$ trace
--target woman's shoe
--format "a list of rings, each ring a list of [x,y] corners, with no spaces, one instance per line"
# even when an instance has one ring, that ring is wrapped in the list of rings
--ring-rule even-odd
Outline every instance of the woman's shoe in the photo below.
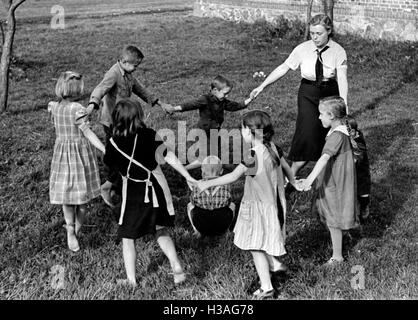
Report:
[[[274,289],[270,289],[272,290],[265,291],[261,288],[259,288],[253,293],[253,297],[257,299],[264,299],[273,297],[274,293]]]

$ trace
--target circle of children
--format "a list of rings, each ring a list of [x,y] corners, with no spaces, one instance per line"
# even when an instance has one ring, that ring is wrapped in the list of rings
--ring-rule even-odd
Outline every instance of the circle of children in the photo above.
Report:
[[[351,147],[331,147],[326,143],[322,155],[306,179],[296,180],[279,147],[272,143],[273,126],[269,113],[254,109],[243,113],[241,131],[243,141],[251,146],[251,161],[244,159],[233,171],[222,176],[222,164],[218,156],[212,155],[184,166],[169,147],[160,153],[156,152],[164,143],[154,130],[146,126],[143,111],[138,101],[129,98],[134,94],[151,105],[157,105],[170,114],[177,111],[199,110],[200,119],[197,126],[208,134],[210,129],[219,129],[224,119],[224,110],[233,111],[245,109],[252,99],[239,103],[226,98],[232,87],[231,82],[219,75],[212,81],[210,92],[194,100],[175,107],[161,101],[146,89],[132,74],[144,58],[141,52],[136,46],[126,46],[119,59],[108,71],[92,93],[87,108],[78,103],[83,93],[83,77],[79,73],[68,71],[61,74],[54,89],[59,102],[49,102],[48,108],[54,123],[56,135],[50,175],[50,203],[62,205],[69,249],[75,252],[81,249],[77,240],[86,212],[86,203],[99,196],[119,213],[118,239],[122,239],[123,255],[127,278],[119,281],[124,284],[136,286],[135,268],[136,264],[135,239],[153,233],[159,245],[169,260],[175,284],[186,281],[186,274],[167,229],[174,226],[174,208],[168,184],[159,165],[165,161],[183,176],[191,190],[191,201],[187,207],[188,216],[196,234],[221,235],[229,229],[235,213],[235,206],[231,201],[230,184],[245,175],[244,191],[234,229],[234,244],[240,249],[250,251],[260,280],[260,288],[253,293],[255,298],[272,297],[274,292],[270,275],[288,269],[278,258],[286,254],[285,245],[286,206],[285,184],[299,191],[309,190],[317,179],[316,206],[321,218],[330,230],[333,253],[327,265],[335,265],[342,261],[342,233],[359,215],[355,178],[355,151],[365,154],[364,138],[354,140],[347,130],[359,134],[347,114],[344,100],[336,96],[321,100],[319,107],[320,119],[324,127],[331,128],[327,141],[335,136]],[[105,146],[90,128],[89,117],[95,110],[100,110],[100,122],[103,126],[106,137]],[[106,182],[101,186],[96,149],[103,153]],[[202,180],[196,181],[187,171],[201,165]],[[115,193],[120,195],[121,200],[116,207],[113,202]],[[334,190],[329,190],[329,180],[332,180]],[[335,190],[344,196],[334,197]],[[256,130],[262,130],[262,134],[256,134]],[[347,205],[347,196],[352,205]]]

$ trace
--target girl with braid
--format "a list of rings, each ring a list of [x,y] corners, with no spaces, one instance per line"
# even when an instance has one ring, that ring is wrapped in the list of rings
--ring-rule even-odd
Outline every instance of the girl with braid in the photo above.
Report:
[[[305,191],[309,190],[315,180],[315,196],[313,202],[313,210],[315,214],[318,214],[321,220],[329,229],[332,243],[332,256],[325,265],[335,265],[343,261],[342,248],[342,243],[343,231],[358,227],[359,223],[359,209],[357,197],[357,190],[356,171],[353,150],[353,146],[350,140],[350,135],[348,129],[349,125],[345,102],[343,98],[336,96],[331,96],[320,100],[319,107],[319,118],[325,128],[330,128],[326,140],[321,156],[313,169],[307,178],[300,181],[299,187]]]
[[[287,267],[275,257],[285,255],[285,231],[286,203],[284,191],[284,172],[290,183],[296,187],[293,173],[283,157],[281,149],[275,146],[272,141],[274,131],[270,117],[266,112],[259,110],[251,110],[243,116],[241,132],[245,146],[250,146],[247,159],[242,161],[233,172],[214,179],[198,182],[198,188],[203,191],[213,186],[229,184],[239,179],[242,175],[246,175],[243,198],[241,202],[237,220],[234,229],[234,244],[241,249],[251,252],[260,281],[261,287],[253,293],[254,297],[260,299],[274,296],[274,289],[272,285],[270,272],[284,271]]]

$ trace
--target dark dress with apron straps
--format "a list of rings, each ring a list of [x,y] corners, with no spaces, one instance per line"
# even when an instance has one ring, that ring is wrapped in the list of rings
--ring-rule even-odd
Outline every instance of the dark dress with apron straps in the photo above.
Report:
[[[120,211],[118,235],[118,239],[122,238],[135,239],[148,234],[154,234],[159,227],[170,226],[174,226],[174,210],[171,195],[166,180],[156,159],[156,152],[163,151],[161,155],[164,158],[167,150],[162,141],[156,137],[156,131],[146,128],[141,128],[137,133],[137,135],[125,137],[114,137],[106,147],[106,151],[104,159],[105,164],[120,173],[123,181],[122,192],[122,201]]]

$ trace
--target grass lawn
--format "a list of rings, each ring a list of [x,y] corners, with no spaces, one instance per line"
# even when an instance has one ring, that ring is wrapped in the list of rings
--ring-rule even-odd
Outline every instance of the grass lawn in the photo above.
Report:
[[[270,39],[266,25],[242,25],[216,19],[201,19],[191,16],[189,12],[167,12],[157,14],[77,18],[69,19],[64,30],[52,30],[47,23],[28,22],[19,25],[14,48],[16,57],[11,86],[9,111],[0,120],[0,299],[249,299],[257,284],[257,276],[250,253],[241,251],[233,245],[233,233],[211,240],[196,241],[186,215],[187,189],[184,182],[167,166],[163,167],[175,199],[176,226],[171,232],[189,277],[187,283],[176,288],[173,283],[168,262],[151,236],[138,241],[137,278],[140,286],[135,290],[116,286],[116,280],[125,276],[121,246],[115,243],[116,224],[111,210],[99,199],[90,203],[87,223],[80,242],[82,250],[75,254],[67,250],[62,209],[49,203],[49,172],[55,133],[46,110],[47,103],[54,99],[54,85],[59,72],[69,69],[79,71],[85,76],[86,90],[85,103],[90,92],[117,58],[122,46],[129,43],[137,44],[146,56],[136,75],[151,89],[170,103],[178,103],[207,92],[210,80],[217,74],[223,74],[236,83],[230,99],[243,99],[260,82],[252,78],[253,72],[262,70],[267,74],[282,62],[300,40],[293,35]],[[377,41],[373,42],[340,35],[336,40],[346,48],[349,58],[349,108],[357,118],[367,140],[372,173],[372,194],[371,217],[363,226],[362,233],[344,239],[346,262],[338,268],[327,270],[320,267],[331,255],[331,244],[328,232],[310,213],[311,193],[293,194],[289,200],[287,251],[284,261],[290,268],[288,275],[277,281],[278,299],[418,299],[417,256],[418,236],[416,163],[417,159],[417,105],[418,44],[393,44]],[[299,72],[291,72],[283,80],[269,87],[251,106],[259,108],[271,107],[276,133],[274,140],[288,152],[297,114],[296,97],[300,79]],[[168,117],[160,109],[150,110],[151,114],[148,123],[155,129],[176,128],[178,120],[185,120],[189,129],[197,122],[197,111]],[[240,123],[240,113],[228,113],[224,128],[238,127]],[[233,185],[233,198],[238,204],[242,195],[243,180]],[[364,270],[364,284],[355,281],[359,270]],[[93,129],[103,138],[101,126],[94,122]]]

